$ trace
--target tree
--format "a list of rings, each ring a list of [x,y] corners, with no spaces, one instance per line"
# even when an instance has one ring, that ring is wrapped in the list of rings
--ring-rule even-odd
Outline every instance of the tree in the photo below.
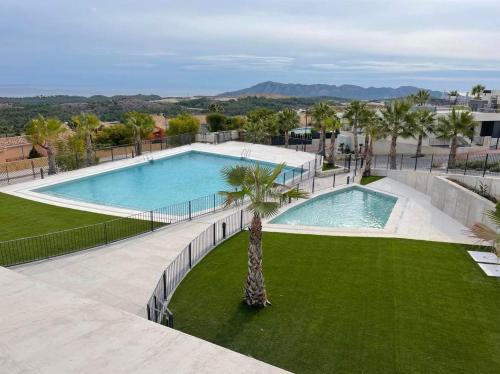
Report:
[[[244,128],[249,139],[255,142],[264,142],[267,137],[273,135],[277,134],[277,121],[276,112],[265,108],[259,108],[254,110],[247,113],[247,119]]]
[[[382,113],[382,128],[385,134],[391,138],[389,157],[390,157],[390,169],[396,169],[396,150],[398,137],[407,137],[412,135],[410,130],[413,120],[413,116],[410,112],[412,104],[409,100],[395,100],[390,102],[386,102],[384,111]]]
[[[454,104],[452,105],[456,105],[458,101],[458,99],[460,95],[458,91],[457,90],[453,90],[448,93],[448,96],[451,100],[451,97],[454,97]]]
[[[246,121],[245,117],[239,116],[235,116],[227,119],[227,121],[226,125],[229,130],[232,130],[243,129],[246,122]]]
[[[221,103],[217,102],[213,102],[209,104],[208,108],[209,112],[214,113],[220,113],[220,114],[224,113],[224,108]]]
[[[371,164],[373,157],[373,142],[383,137],[384,135],[384,130],[382,126],[381,119],[379,116],[372,112],[368,118],[364,126],[364,130],[365,136],[369,139],[367,148],[366,146],[365,163],[363,172],[363,176],[367,177],[371,175]]]
[[[220,113],[211,113],[206,116],[206,119],[207,123],[209,130],[209,131],[214,132],[222,131],[226,129],[226,126],[227,120],[226,116]]]
[[[418,106],[422,106],[428,102],[430,98],[430,94],[429,91],[421,89],[413,96],[413,97]]]
[[[329,150],[326,156],[326,162],[331,165],[335,166],[336,141],[337,134],[340,129],[342,125],[341,121],[337,115],[334,113],[325,121],[326,129],[332,132],[331,140],[330,143]]]
[[[344,116],[350,123],[352,127],[354,136],[354,150],[356,159],[359,155],[358,136],[358,130],[361,125],[365,122],[367,117],[369,114],[366,103],[358,100],[355,100],[350,103],[345,112]]]
[[[104,127],[96,136],[94,142],[96,144],[107,146],[117,146],[128,145],[133,142],[133,133],[131,128],[120,123],[109,126]]]
[[[47,153],[49,170],[47,174],[52,175],[57,173],[55,157],[55,144],[62,133],[66,131],[61,121],[56,118],[46,118],[41,115],[29,121],[25,130],[26,136],[33,146],[41,146]]]
[[[325,157],[326,149],[326,130],[327,120],[333,116],[335,112],[330,104],[326,102],[316,102],[312,107],[310,111],[311,118],[313,119],[315,128],[320,131],[320,143],[319,154]]]
[[[298,127],[300,123],[300,118],[295,110],[289,108],[285,108],[285,109],[277,114],[277,124],[279,133],[284,133],[285,139],[285,146],[288,147],[289,143],[289,132]]]
[[[447,116],[442,116],[438,118],[438,123],[434,131],[434,132],[439,139],[451,140],[450,147],[450,151],[448,163],[448,168],[454,168],[455,164],[458,145],[458,136],[460,135],[472,138],[474,130],[473,128],[474,120],[472,113],[468,110],[462,111],[458,111],[453,107],[451,114]]]
[[[63,171],[68,171],[78,169],[84,166],[85,162],[83,155],[86,149],[85,139],[80,134],[76,133],[69,136],[66,139],[57,141],[57,150],[56,163],[59,169]]]
[[[423,138],[427,136],[432,133],[435,123],[435,114],[431,112],[426,110],[421,109],[414,112],[414,120],[411,128],[409,129],[413,136],[417,137],[417,142],[416,157],[420,157],[422,155],[421,151]]]
[[[169,136],[173,136],[185,134],[195,134],[199,132],[200,126],[200,121],[194,116],[188,113],[183,113],[169,120],[167,133]]]
[[[485,91],[485,86],[480,84],[476,84],[478,85],[473,86],[471,92],[472,95],[477,99],[481,99],[481,94],[482,96],[484,89]]]
[[[252,215],[248,251],[248,271],[245,288],[244,299],[247,305],[254,307],[264,307],[270,303],[267,296],[262,267],[262,218],[268,218],[278,213],[281,202],[291,198],[305,198],[309,195],[305,191],[295,188],[289,189],[277,183],[277,179],[284,170],[286,165],[282,163],[273,168],[257,164],[249,166],[238,165],[226,167],[222,171],[222,175],[227,184],[232,187],[230,191],[224,191],[218,192],[224,197],[227,206],[239,203],[245,200],[249,201],[248,210]]]
[[[124,114],[124,124],[130,128],[132,132],[134,140],[136,151],[136,155],[139,156],[142,154],[142,140],[146,138],[151,134],[155,127],[155,123],[153,119],[150,114],[144,113],[131,111]]]
[[[86,154],[85,161],[86,166],[91,166],[93,163],[93,157],[92,155],[93,149],[92,145],[95,134],[100,125],[100,122],[96,115],[85,113],[80,114],[80,115],[72,117],[71,123],[72,123],[75,129],[77,134],[82,137],[85,141],[85,150]]]

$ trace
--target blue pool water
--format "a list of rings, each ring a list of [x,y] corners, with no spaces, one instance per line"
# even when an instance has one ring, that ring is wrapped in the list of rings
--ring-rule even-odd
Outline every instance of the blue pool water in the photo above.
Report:
[[[238,164],[251,164],[255,162],[251,160],[192,151],[178,155],[157,160],[153,162],[125,168],[46,187],[36,190],[37,192],[70,199],[105,205],[129,208],[139,210],[149,210],[164,207],[209,195],[228,188],[222,179],[220,173],[223,167]],[[193,210],[203,210],[210,206],[212,199],[209,203],[193,206]],[[292,177],[291,168],[285,170],[287,180]],[[259,162],[261,165],[274,166],[274,164]]]
[[[384,228],[396,203],[397,198],[363,188],[355,186],[316,197],[292,208],[286,211],[272,220],[271,223],[278,224],[331,227],[342,228]]]

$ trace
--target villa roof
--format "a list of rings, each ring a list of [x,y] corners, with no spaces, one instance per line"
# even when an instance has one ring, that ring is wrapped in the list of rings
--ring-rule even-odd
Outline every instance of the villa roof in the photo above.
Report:
[[[30,142],[23,136],[16,136],[12,137],[1,137],[0,140],[0,149],[4,149],[6,148],[25,145],[30,144]]]

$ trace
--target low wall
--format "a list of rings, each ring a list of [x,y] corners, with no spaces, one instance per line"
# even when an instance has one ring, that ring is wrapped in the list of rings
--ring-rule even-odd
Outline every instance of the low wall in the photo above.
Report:
[[[373,175],[385,176],[405,184],[431,197],[431,204],[464,225],[470,227],[477,222],[481,222],[487,225],[493,229],[497,228],[484,214],[487,210],[495,208],[495,204],[468,189],[448,180],[447,177],[463,181],[459,177],[468,178],[466,184],[470,186],[474,186],[483,180],[500,190],[500,180],[491,178],[486,178],[471,176],[463,176],[451,174],[445,176],[441,174],[432,174],[428,172],[419,171],[373,169]]]

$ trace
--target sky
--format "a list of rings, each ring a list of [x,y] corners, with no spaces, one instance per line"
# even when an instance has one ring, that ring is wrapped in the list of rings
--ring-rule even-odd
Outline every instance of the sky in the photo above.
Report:
[[[500,88],[500,0],[352,0],[348,1],[326,0],[204,0],[98,0],[0,0],[0,96],[11,96],[61,94],[158,94],[164,96],[208,95],[246,87],[267,80],[288,83],[354,84],[363,86],[390,87],[409,85],[432,89],[468,91],[473,84],[482,83],[488,88]]]

